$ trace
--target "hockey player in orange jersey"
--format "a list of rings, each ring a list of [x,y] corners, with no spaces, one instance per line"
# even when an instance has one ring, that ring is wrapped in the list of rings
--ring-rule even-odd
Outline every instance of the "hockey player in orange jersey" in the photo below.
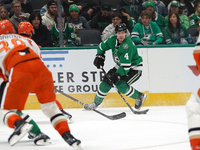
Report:
[[[186,109],[188,121],[188,132],[190,141],[191,149],[194,150],[200,150],[200,89],[198,89],[198,91],[192,93],[190,98],[186,104]],[[200,71],[200,33],[197,42],[197,43],[193,52],[194,59],[196,63],[196,65],[195,69],[198,69],[196,70],[197,71],[193,70],[193,73],[198,76],[200,74],[198,73],[194,73]]]
[[[16,112],[23,110],[28,96],[30,92],[36,93],[37,98],[41,104],[42,111],[50,120],[53,126],[67,143],[71,146],[77,149],[81,149],[80,140],[78,140],[71,135],[69,127],[66,119],[59,109],[55,102],[55,97],[53,81],[51,73],[40,59],[40,51],[36,43],[31,39],[20,35],[14,34],[14,30],[12,24],[8,20],[0,21],[0,45],[1,43],[0,52],[0,76],[3,80],[2,84],[6,82],[0,103],[0,121],[7,125],[9,128],[14,128],[14,132],[11,135],[8,140],[11,146],[15,145],[15,144],[34,127],[30,124],[24,121]],[[19,30],[29,22],[22,22],[23,25],[19,26]]]

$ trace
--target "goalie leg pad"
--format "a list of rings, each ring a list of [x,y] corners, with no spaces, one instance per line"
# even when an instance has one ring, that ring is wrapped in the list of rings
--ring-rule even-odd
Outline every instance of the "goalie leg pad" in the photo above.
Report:
[[[59,109],[55,102],[51,102],[49,103],[41,104],[42,110],[45,115],[49,118],[50,118],[51,122],[53,126],[59,133],[61,136],[64,132],[69,131],[70,131],[69,128],[68,124],[66,119]]]

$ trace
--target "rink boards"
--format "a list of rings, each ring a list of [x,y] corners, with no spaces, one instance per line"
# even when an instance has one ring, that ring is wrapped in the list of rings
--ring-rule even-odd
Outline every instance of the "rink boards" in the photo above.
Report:
[[[192,92],[197,90],[200,86],[200,78],[194,75],[188,66],[195,66],[195,62],[193,58],[193,54],[194,44],[189,46],[176,47],[168,46],[163,47],[153,46],[145,47],[139,46],[138,50],[143,59],[143,73],[141,78],[135,83],[131,85],[138,90],[144,92],[148,95],[147,99],[144,104],[144,106],[162,106],[185,105]],[[85,48],[74,48],[68,49],[60,48],[42,49],[42,55],[44,63],[52,73],[54,82],[56,88],[76,98],[84,103],[92,102],[99,84],[102,81],[103,75],[102,71],[96,68],[93,63],[96,53],[95,47],[87,47]],[[126,105],[119,95],[112,89],[107,96],[104,101],[100,106],[103,107],[122,107]],[[57,93],[57,98],[61,103],[64,108],[78,108],[83,106]],[[30,94],[26,105],[25,109],[36,109],[40,108],[37,98],[34,94]],[[114,66],[111,54],[111,51],[106,51],[106,59],[104,69],[107,71]],[[135,101],[125,96],[124,96],[132,107]]]

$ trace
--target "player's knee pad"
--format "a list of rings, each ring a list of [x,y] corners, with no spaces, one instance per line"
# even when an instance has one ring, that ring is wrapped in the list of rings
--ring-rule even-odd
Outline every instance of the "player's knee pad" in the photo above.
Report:
[[[42,110],[45,115],[49,118],[50,118],[52,125],[54,126],[58,123],[64,120],[64,121],[66,120],[64,116],[59,109],[55,102],[51,102],[49,103],[41,104]]]
[[[123,80],[119,80],[116,85],[117,89],[122,93],[124,94],[128,91],[129,87],[125,81]]]
[[[101,82],[99,86],[99,89],[98,90],[103,93],[108,93],[112,87],[113,86],[109,85],[105,82]]]

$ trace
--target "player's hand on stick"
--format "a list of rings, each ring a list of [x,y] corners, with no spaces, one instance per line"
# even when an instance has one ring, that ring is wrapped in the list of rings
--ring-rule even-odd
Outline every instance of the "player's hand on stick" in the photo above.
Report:
[[[120,74],[116,73],[111,73],[113,74],[109,74],[108,76],[110,80],[113,84],[115,84],[119,81],[121,77]]]
[[[103,67],[104,66],[105,56],[106,55],[101,54],[97,54],[94,61],[94,64],[99,70],[101,66]]]

